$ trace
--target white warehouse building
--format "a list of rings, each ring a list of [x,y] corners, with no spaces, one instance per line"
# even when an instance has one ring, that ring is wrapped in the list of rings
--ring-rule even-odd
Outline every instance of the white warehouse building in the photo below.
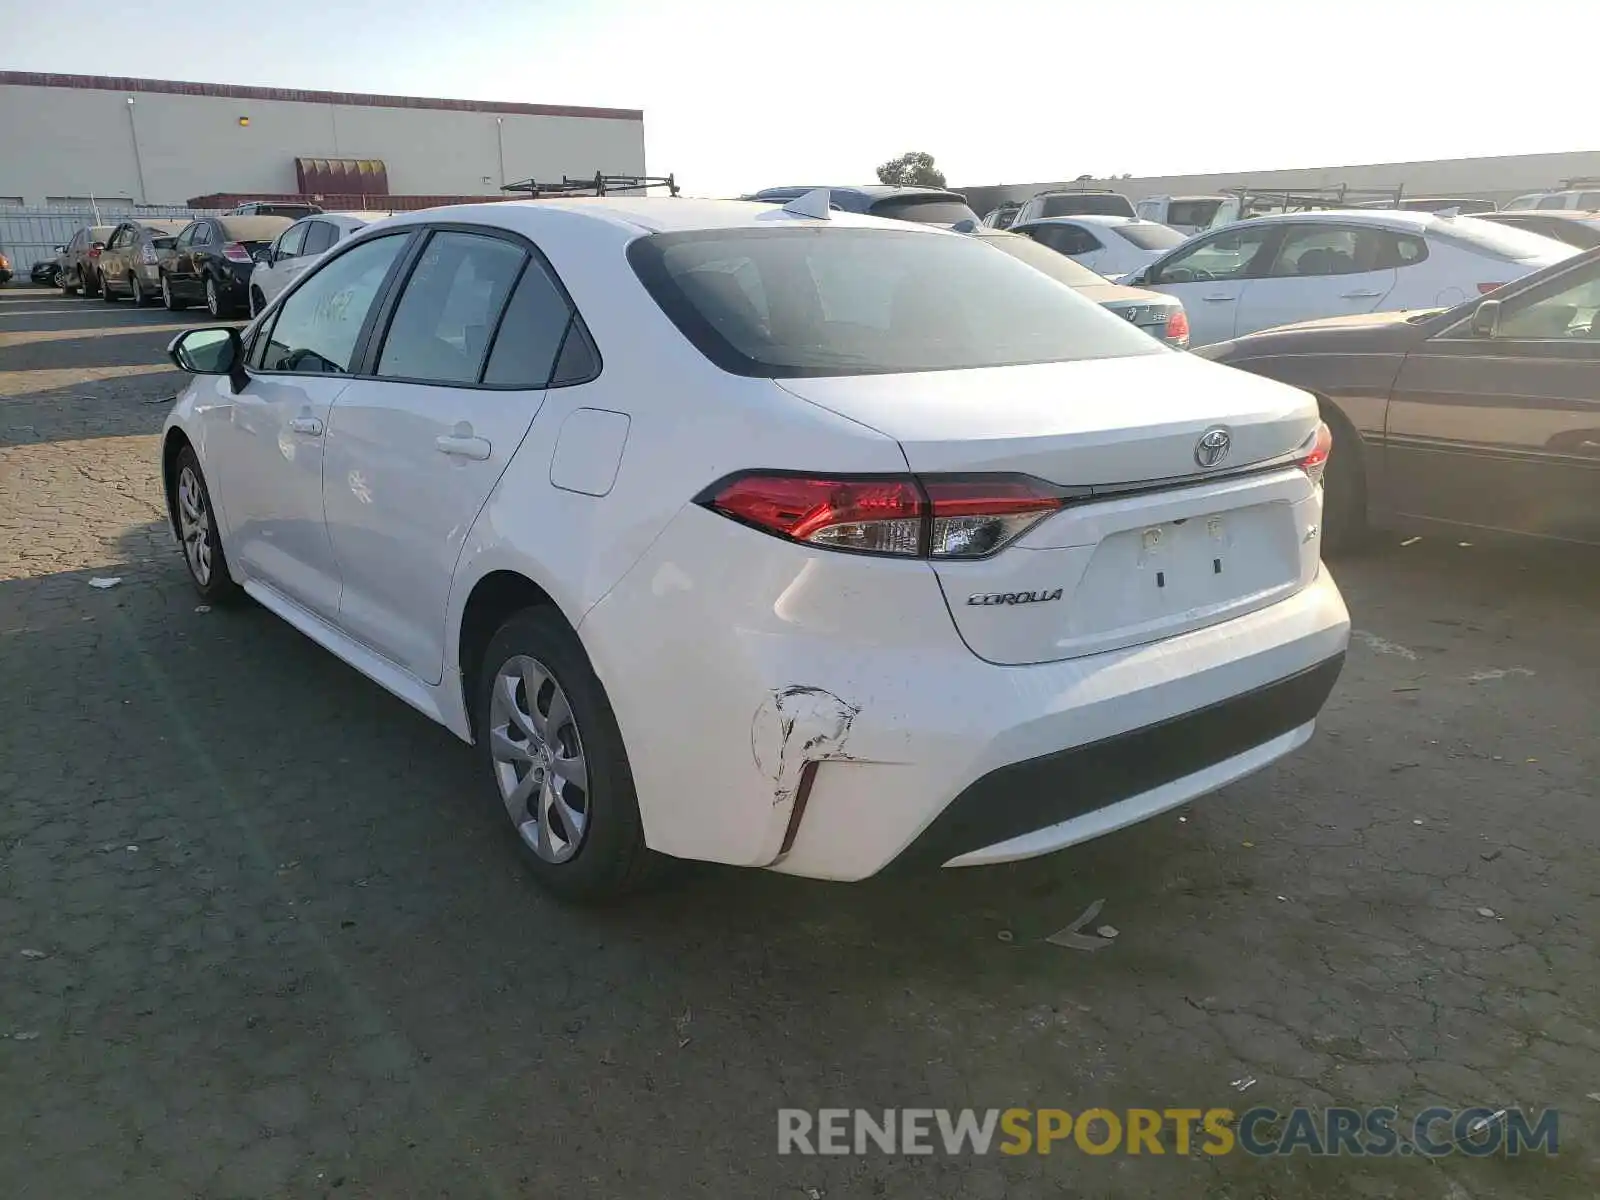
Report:
[[[128,78],[0,72],[0,205],[185,205],[205,197],[259,198],[327,193],[447,198],[500,195],[500,185],[526,179],[645,174],[643,115],[639,110],[325,92]]]

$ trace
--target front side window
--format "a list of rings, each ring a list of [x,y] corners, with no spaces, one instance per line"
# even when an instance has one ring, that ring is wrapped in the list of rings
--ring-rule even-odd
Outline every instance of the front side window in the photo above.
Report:
[[[1593,211],[1600,210],[1600,192],[1594,191],[1580,193],[1576,207],[1581,210]]]
[[[107,246],[107,250],[119,248],[126,242],[127,226],[119,226],[114,232]]]
[[[300,255],[302,246],[307,236],[307,228],[305,224],[296,224],[287,229],[279,238],[273,254],[273,262],[292,259]]]
[[[1275,237],[1278,228],[1268,225],[1253,225],[1252,227],[1228,229],[1169,259],[1151,277],[1150,282],[1172,284],[1238,279],[1246,277],[1265,246]]]
[[[1595,263],[1551,284],[1557,291],[1541,288],[1503,303],[1495,335],[1497,339],[1543,340],[1578,338],[1600,338],[1600,322],[1596,319],[1600,308],[1600,263]]]
[[[305,277],[301,285],[285,299],[258,361],[262,370],[304,373],[347,373],[352,369],[354,353],[368,314],[390,269],[409,238],[409,234],[399,233],[374,239],[347,252]]]
[[[1103,243],[1081,226],[1069,224],[1046,224],[1033,227],[1028,231],[1035,240],[1059,253],[1067,255],[1078,255],[1101,249]]]
[[[669,319],[714,364],[734,374],[772,378],[948,370],[1166,353],[1154,340],[1036,269],[972,239],[882,228],[731,228],[647,236],[632,242],[627,255],[641,282]]]
[[[201,246],[209,244],[211,240],[211,230],[208,224],[202,222],[195,225],[192,241],[194,245]]]
[[[1540,199],[1537,205],[1538,209],[1563,209],[1567,207],[1567,197],[1563,194],[1554,194]]]
[[[434,233],[412,271],[390,323],[377,366],[378,376],[442,383],[470,384],[478,382],[491,335],[527,254],[519,245],[497,238],[451,231]]]

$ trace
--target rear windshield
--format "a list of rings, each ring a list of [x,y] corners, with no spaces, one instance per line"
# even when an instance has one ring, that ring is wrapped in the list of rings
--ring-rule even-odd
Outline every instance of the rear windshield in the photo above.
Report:
[[[1570,251],[1571,247],[1530,231],[1469,217],[1443,218],[1427,230],[1428,236],[1448,242],[1455,242],[1475,251],[1492,255],[1508,261],[1526,261],[1560,256],[1561,251]]]
[[[870,206],[870,214],[877,217],[933,224],[953,224],[965,220],[977,221],[976,214],[967,204],[959,200],[936,197],[913,197],[893,197],[880,200]]]
[[[1206,227],[1210,225],[1222,203],[1220,197],[1195,200],[1173,200],[1168,204],[1167,224]]]
[[[289,218],[281,216],[227,216],[219,219],[227,236],[236,242],[270,241],[293,223]]]
[[[1132,217],[1136,215],[1130,202],[1121,194],[1081,194],[1074,193],[1048,196],[1042,199],[1042,216],[1089,215],[1115,215]]]
[[[1067,256],[1023,235],[1010,235],[1003,237],[994,236],[979,238],[985,243],[1071,287],[1079,287],[1106,284],[1105,277]]]
[[[154,248],[163,249],[174,247],[176,240],[176,236],[152,236],[151,241]]]
[[[1113,227],[1115,232],[1138,248],[1145,250],[1164,250],[1180,244],[1186,240],[1185,235],[1164,225],[1153,223],[1142,223],[1133,225],[1121,225]]]
[[[641,282],[673,323],[714,364],[734,374],[773,378],[934,371],[1168,353],[1147,335],[1045,274],[972,238],[883,229],[802,227],[725,229],[651,235],[631,243],[627,255]]]

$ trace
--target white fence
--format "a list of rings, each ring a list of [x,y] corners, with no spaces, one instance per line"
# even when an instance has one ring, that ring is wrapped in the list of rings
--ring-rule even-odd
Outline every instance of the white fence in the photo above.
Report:
[[[57,257],[54,247],[66,244],[79,229],[89,225],[114,225],[123,220],[143,218],[187,219],[212,213],[218,210],[197,210],[179,206],[133,206],[117,205],[30,207],[0,206],[0,249],[11,261],[17,280],[26,279],[34,262]]]

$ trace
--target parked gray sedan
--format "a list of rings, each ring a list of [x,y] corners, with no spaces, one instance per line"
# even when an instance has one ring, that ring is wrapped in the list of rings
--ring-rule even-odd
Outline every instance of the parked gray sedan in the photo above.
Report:
[[[1335,439],[1326,474],[1324,546],[1350,545],[1372,524],[1431,527],[1448,534],[1508,534],[1600,546],[1600,253],[1597,247],[1453,308],[1339,317],[1265,330],[1194,351],[1204,357],[1304,388],[1316,395]]]
[[[166,220],[139,220],[130,219],[116,226],[99,258],[102,298],[110,304],[123,295],[131,298],[136,306],[141,306],[160,298],[160,267],[171,252],[177,236],[188,223],[186,219]]]

